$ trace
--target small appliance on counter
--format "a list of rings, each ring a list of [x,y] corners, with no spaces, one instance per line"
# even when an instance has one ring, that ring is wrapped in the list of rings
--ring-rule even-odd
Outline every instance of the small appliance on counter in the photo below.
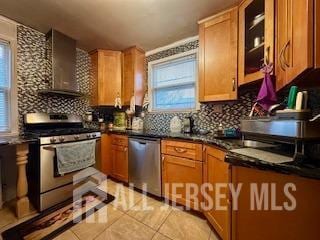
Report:
[[[126,113],[124,112],[114,112],[113,129],[116,130],[125,130],[126,128]]]
[[[170,124],[170,131],[173,133],[181,133],[182,127],[182,122],[178,116],[175,116],[171,119]]]
[[[186,133],[192,133],[193,125],[193,120],[191,116],[189,117],[185,117],[183,120],[183,132]]]
[[[132,130],[137,130],[135,131],[142,130],[143,130],[144,123],[141,117],[133,117],[132,124]]]

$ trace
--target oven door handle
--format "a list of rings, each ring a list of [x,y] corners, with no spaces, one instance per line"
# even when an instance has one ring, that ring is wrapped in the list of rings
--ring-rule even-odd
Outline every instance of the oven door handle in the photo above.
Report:
[[[46,147],[43,147],[44,150],[55,151],[56,147],[57,146],[50,146]]]

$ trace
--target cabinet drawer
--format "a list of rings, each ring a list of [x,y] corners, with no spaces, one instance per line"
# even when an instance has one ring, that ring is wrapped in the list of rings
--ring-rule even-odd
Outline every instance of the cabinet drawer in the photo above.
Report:
[[[163,154],[165,154],[180,157],[191,159],[199,161],[202,161],[202,144],[198,144],[194,143],[177,141],[163,140],[161,143],[162,150],[161,150]]]
[[[123,146],[128,146],[128,137],[125,135],[112,135],[111,137],[112,145]]]

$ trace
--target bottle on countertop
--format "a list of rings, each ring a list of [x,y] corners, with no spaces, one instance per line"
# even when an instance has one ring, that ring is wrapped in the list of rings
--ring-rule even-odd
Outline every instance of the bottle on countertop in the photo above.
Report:
[[[217,135],[218,134],[219,135],[223,135],[223,131],[224,133],[223,128],[223,126],[221,122],[218,127]]]

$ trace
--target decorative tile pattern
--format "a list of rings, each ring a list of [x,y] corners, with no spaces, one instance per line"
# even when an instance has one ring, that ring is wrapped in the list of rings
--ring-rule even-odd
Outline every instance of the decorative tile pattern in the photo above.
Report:
[[[18,97],[19,125],[20,131],[22,131],[23,123],[23,115],[32,112],[57,112],[72,113],[84,115],[86,111],[90,110],[89,101],[87,98],[69,98],[54,96],[39,95],[38,90],[50,88],[51,74],[50,62],[46,57],[48,53],[45,49],[49,49],[44,34],[22,25],[19,25],[17,33],[18,42],[17,51],[17,75]],[[88,53],[77,48],[76,63],[76,77],[79,87],[80,92],[86,94],[90,94],[90,58]]]
[[[250,112],[259,90],[257,85],[256,87],[248,89],[248,88],[239,90],[239,101],[202,104],[199,111],[192,113],[146,113],[145,126],[146,130],[157,130],[168,131],[172,117],[177,116],[181,119],[187,116],[192,116],[194,120],[194,130],[197,131],[201,129],[213,130],[217,128],[221,122],[224,128],[228,128],[232,127],[237,128],[239,127],[241,118],[249,115]],[[163,58],[194,49],[199,47],[199,41],[194,41],[189,43],[151,55],[146,58],[146,69],[148,69],[148,63]],[[308,89],[310,97],[309,98],[309,104],[315,115],[320,113],[320,89]],[[279,94],[279,100],[284,100],[288,94],[288,90],[284,90]],[[218,105],[222,105],[222,113],[216,113],[213,111],[213,107],[218,104]]]
[[[255,99],[256,90],[250,90],[239,93],[239,101],[233,102],[228,102],[222,103],[222,113],[214,113],[213,110],[215,103],[205,104],[201,104],[200,110],[196,112],[192,113],[150,113],[146,114],[145,123],[145,128],[148,130],[161,130],[168,131],[170,125],[170,121],[172,117],[177,115],[181,119],[187,116],[192,116],[194,120],[195,130],[204,129],[212,130],[217,128],[221,122],[224,128],[231,127],[239,127],[240,122],[240,118],[244,116],[248,116],[252,107],[252,99]],[[199,41],[197,40],[192,42],[148,56],[146,59],[147,65],[149,61],[153,61],[170,56],[195,49],[199,48]]]

